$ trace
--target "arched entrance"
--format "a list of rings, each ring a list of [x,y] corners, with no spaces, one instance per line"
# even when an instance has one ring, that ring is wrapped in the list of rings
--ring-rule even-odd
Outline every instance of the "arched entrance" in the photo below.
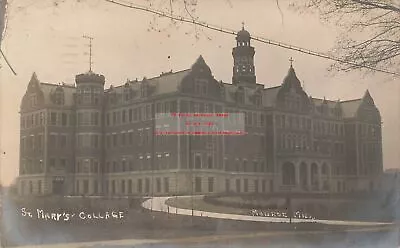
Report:
[[[282,167],[282,181],[283,185],[295,185],[295,168],[294,164],[289,162],[285,162]]]
[[[307,164],[303,162],[300,165],[300,184],[302,188],[302,189],[306,190],[307,189],[308,179],[308,175]]]

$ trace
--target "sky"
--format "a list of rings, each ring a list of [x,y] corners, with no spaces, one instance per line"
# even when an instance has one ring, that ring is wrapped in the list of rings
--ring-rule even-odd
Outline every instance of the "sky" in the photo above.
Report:
[[[126,8],[100,0],[57,1],[51,0],[14,0],[9,2],[7,29],[2,44],[2,48],[18,75],[13,75],[1,58],[0,75],[0,149],[1,180],[8,185],[18,174],[19,152],[19,109],[21,100],[32,73],[36,72],[41,82],[58,83],[74,83],[74,76],[89,70],[88,41],[83,38],[84,33],[93,37],[93,70],[106,76],[106,87],[122,84],[128,79],[158,76],[161,72],[182,70],[190,67],[199,55],[203,56],[218,81],[231,82],[233,60],[231,52],[235,44],[234,36],[200,28],[190,24],[174,24],[169,19]],[[331,61],[260,43],[254,41],[257,82],[269,87],[280,85],[288,70],[290,56],[294,59],[293,65],[299,78],[303,83],[306,91],[310,96],[338,100],[345,100],[362,97],[368,88],[380,111],[383,121],[383,152],[385,168],[400,168],[400,155],[397,143],[400,137],[399,113],[400,79],[383,74],[366,75],[359,72],[333,74],[326,71]],[[240,31],[243,21],[246,28],[251,34],[326,53],[332,47],[340,30],[332,24],[321,23],[317,16],[295,12],[289,8],[289,1],[284,0],[280,1],[280,11],[275,1],[255,0],[197,0],[194,16],[205,22]],[[137,0],[132,2],[146,5],[151,2],[153,8],[161,9],[170,8],[169,0]],[[173,8],[175,14],[187,15],[180,1],[174,1]]]

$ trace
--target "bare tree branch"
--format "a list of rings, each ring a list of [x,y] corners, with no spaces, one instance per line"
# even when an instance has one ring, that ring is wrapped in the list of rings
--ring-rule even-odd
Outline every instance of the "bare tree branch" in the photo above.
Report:
[[[336,24],[342,30],[341,34],[337,40],[335,47],[329,52],[346,62],[354,61],[354,64],[349,64],[337,62],[329,68],[340,71],[357,70],[363,66],[367,66],[373,68],[381,68],[392,69],[400,73],[400,2],[396,0],[301,0],[291,6],[294,9],[301,12],[318,13],[322,20]]]

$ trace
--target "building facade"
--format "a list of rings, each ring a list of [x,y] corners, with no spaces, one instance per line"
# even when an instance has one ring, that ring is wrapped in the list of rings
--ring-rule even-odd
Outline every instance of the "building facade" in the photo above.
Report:
[[[217,81],[201,55],[188,70],[163,73],[156,78],[128,81],[120,86],[104,89],[105,77],[90,71],[76,76],[76,85],[42,83],[33,73],[21,104],[21,119],[20,174],[18,182],[19,194],[26,195],[61,194],[74,195],[147,195],[200,194],[228,192],[239,193],[262,193],[288,191],[303,192],[334,192],[371,191],[379,187],[378,179],[383,170],[382,159],[382,138],[380,113],[368,91],[359,99],[348,101],[334,101],[311,97],[304,91],[292,65],[280,86],[268,88],[257,82],[254,61],[255,50],[251,45],[250,35],[244,28],[238,32],[232,54],[234,59],[232,83]],[[247,134],[242,136],[222,136],[154,135],[156,113],[243,113],[245,117],[245,127]]]

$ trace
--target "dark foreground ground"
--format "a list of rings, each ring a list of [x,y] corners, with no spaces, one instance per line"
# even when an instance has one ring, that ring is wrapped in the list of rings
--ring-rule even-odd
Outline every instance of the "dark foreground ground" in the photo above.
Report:
[[[89,246],[106,248],[151,247],[161,248],[178,247],[290,247],[398,247],[398,231],[393,229],[384,231],[374,230],[364,230],[360,232],[347,231],[353,227],[312,224],[261,223],[227,220],[221,220],[198,217],[184,216],[147,211],[140,208],[140,202],[126,209],[126,217],[122,220],[92,222],[84,221],[70,222],[66,223],[62,222],[39,220],[21,216],[20,204],[7,197],[3,200],[3,242],[8,246],[51,244],[84,242],[129,239],[171,240],[158,244],[136,246],[109,245]],[[29,200],[21,205],[27,206]]]
[[[218,241],[212,241],[181,243],[161,244],[151,245],[152,248],[185,248],[183,247],[198,248],[214,247],[221,248],[240,248],[244,247],[249,248],[315,248],[319,247],[328,248],[346,248],[350,247],[355,248],[399,248],[397,240],[398,234],[396,231],[388,231],[386,232],[367,232],[355,233],[351,232],[335,233],[329,233],[323,234],[319,233],[311,234],[301,234],[274,236],[246,238],[226,239]],[[151,247],[148,245],[142,245],[134,247],[138,248],[146,248]],[[120,246],[117,248],[128,248]],[[109,248],[106,246],[101,246],[104,248]]]

